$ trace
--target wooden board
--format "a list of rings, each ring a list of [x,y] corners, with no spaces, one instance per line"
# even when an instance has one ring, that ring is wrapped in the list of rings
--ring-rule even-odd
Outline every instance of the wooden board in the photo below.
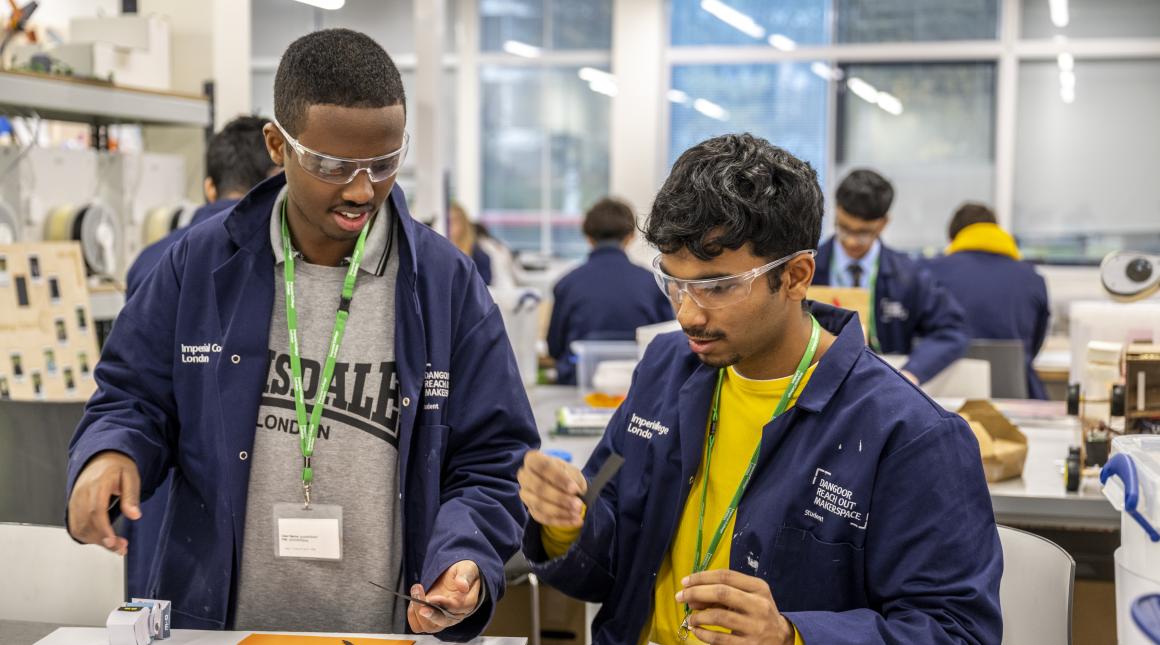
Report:
[[[870,308],[869,292],[864,289],[856,288],[821,286],[816,285],[808,287],[807,298],[814,301],[853,311],[858,314],[865,335],[868,331]]]
[[[53,243],[0,244],[0,398],[27,400],[83,401],[88,399],[95,389],[92,373],[98,354],[84,267],[79,243]]]

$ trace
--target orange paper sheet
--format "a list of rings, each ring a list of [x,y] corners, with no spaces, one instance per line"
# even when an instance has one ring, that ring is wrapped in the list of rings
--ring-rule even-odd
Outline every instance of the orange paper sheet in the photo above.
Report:
[[[346,637],[294,635],[266,634],[252,634],[241,641],[239,645],[414,645],[415,640],[403,640],[379,638],[355,637]]]

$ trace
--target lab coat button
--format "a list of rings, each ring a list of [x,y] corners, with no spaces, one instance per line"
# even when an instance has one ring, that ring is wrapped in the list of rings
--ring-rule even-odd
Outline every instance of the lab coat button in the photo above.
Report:
[[[248,453],[245,451],[241,451],[239,454],[239,459],[243,461],[245,461],[248,457]]]

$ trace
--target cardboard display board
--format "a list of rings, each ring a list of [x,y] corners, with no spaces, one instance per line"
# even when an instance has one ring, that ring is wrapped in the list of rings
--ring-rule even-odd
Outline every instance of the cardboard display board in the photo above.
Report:
[[[979,443],[986,478],[987,482],[996,482],[1021,476],[1027,453],[1027,437],[987,400],[968,400],[958,411],[959,415],[968,422]]]
[[[85,401],[96,388],[91,372],[99,356],[96,342],[83,261],[79,245],[74,242],[61,242],[0,245],[0,398],[18,400]]]
[[[807,294],[808,299],[818,302],[853,311],[858,314],[865,335],[868,329],[870,310],[870,296],[867,290],[859,288],[820,286],[815,285],[809,287]]]

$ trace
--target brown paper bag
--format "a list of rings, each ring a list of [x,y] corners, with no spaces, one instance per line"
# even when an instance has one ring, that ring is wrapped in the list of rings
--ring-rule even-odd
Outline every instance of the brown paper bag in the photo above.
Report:
[[[979,443],[985,475],[988,482],[996,482],[1021,476],[1027,452],[1027,437],[988,401],[982,400],[969,400],[957,411],[971,427]]]

